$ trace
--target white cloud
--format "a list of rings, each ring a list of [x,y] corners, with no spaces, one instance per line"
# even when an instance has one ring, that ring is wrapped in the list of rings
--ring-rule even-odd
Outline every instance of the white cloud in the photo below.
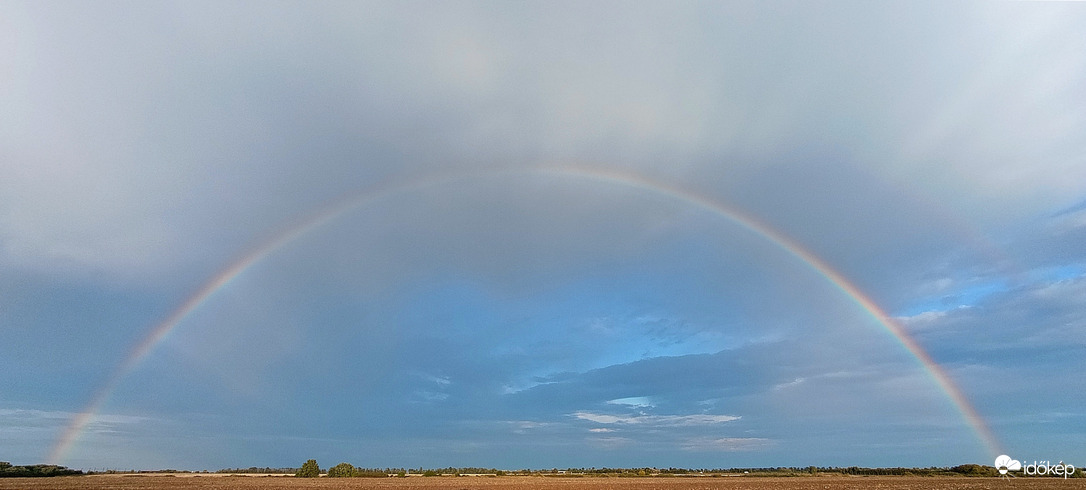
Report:
[[[606,404],[622,405],[634,408],[645,408],[654,407],[655,405],[650,397],[626,397],[607,401]]]
[[[575,418],[603,424],[631,424],[666,427],[693,427],[717,424],[739,420],[740,416],[699,414],[687,415],[640,415],[624,416],[581,411],[572,414]]]
[[[784,389],[786,389],[797,386],[805,382],[806,378],[802,377],[798,377],[792,381],[778,384],[773,387],[773,390],[778,391]]]
[[[67,427],[78,414],[64,411],[49,411],[33,409],[0,409],[0,428],[6,431],[16,431],[26,433],[40,431],[47,434],[54,434]],[[155,420],[150,417],[105,413],[95,415],[86,425],[83,430],[87,433],[111,434],[115,432],[122,427],[143,424]],[[47,440],[52,436],[42,436]]]
[[[510,421],[504,422],[504,425],[512,426],[512,432],[518,434],[526,434],[537,431],[541,429],[545,429],[553,425],[553,423],[523,420],[519,420],[515,421]]]
[[[23,420],[36,419],[42,419],[46,420],[53,419],[68,419],[75,415],[69,412],[57,411],[47,411],[32,409],[0,409],[0,416],[12,420],[19,419]]]
[[[931,327],[948,314],[948,311],[926,311],[910,316],[903,316],[895,317],[896,321],[912,330],[920,330]]]
[[[592,445],[602,449],[614,449],[632,446],[638,442],[632,439],[623,437],[612,436],[610,437],[589,437],[588,442]]]
[[[771,439],[759,438],[721,437],[723,438],[698,438],[685,441],[680,445],[684,450],[693,451],[723,451],[727,452],[740,451],[752,451],[765,449],[772,446],[776,443]]]
[[[416,399],[426,402],[442,402],[447,400],[451,396],[447,393],[438,392],[423,390],[416,390],[414,393]]]

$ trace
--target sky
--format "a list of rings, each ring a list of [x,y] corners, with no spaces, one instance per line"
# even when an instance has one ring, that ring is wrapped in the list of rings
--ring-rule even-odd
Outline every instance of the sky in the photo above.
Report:
[[[0,459],[18,464],[55,463],[82,469],[209,469],[347,462],[364,467],[590,467],[943,466],[992,462],[995,456],[1086,464],[1086,70],[1086,6],[1080,3],[992,2],[19,2],[0,0],[0,341]]]

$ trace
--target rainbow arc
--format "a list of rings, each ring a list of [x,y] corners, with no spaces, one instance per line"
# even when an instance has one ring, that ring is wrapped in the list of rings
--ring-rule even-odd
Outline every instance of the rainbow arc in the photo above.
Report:
[[[788,236],[745,212],[693,191],[632,172],[599,169],[585,166],[567,165],[498,170],[502,172],[553,175],[625,187],[661,196],[701,209],[752,232],[778,247],[823,278],[857,305],[895,339],[919,364],[951,402],[987,450],[993,455],[1002,453],[996,438],[982,417],[948,374],[897,321],[847,278],[819,257]],[[395,181],[351,195],[332,203],[259,245],[212,277],[148,333],[131,351],[96,392],[82,412],[74,416],[50,453],[49,461],[59,465],[126,375],[134,369],[194,310],[234,279],[284,246],[354,210],[390,196],[493,174],[477,172],[440,174],[403,181]]]

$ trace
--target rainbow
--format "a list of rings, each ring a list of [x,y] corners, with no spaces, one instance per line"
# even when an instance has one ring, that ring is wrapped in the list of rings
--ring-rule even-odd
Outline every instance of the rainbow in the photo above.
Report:
[[[95,394],[83,411],[75,415],[52,449],[48,460],[55,465],[60,463],[126,375],[134,369],[194,310],[215,293],[251,267],[289,243],[357,208],[392,195],[498,173],[529,173],[548,174],[616,185],[663,196],[696,207],[733,223],[764,238],[807,266],[848,297],[898,341],[920,365],[946,395],[991,455],[1002,454],[999,443],[984,420],[947,373],[898,322],[842,274],[794,240],[752,216],[704,195],[635,173],[582,166],[548,166],[497,170],[490,172],[463,172],[431,175],[423,178],[395,181],[351,195],[334,202],[296,224],[285,229],[247,253],[211,278],[168,316],[156,325],[132,350]]]

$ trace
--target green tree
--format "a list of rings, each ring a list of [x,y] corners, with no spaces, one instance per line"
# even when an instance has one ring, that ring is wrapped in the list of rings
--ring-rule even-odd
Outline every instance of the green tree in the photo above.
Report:
[[[296,474],[295,477],[314,478],[319,477],[320,473],[320,469],[315,459],[308,459],[302,466]]]
[[[349,463],[343,462],[332,467],[328,469],[327,474],[328,477],[350,477],[354,476],[355,467]]]

